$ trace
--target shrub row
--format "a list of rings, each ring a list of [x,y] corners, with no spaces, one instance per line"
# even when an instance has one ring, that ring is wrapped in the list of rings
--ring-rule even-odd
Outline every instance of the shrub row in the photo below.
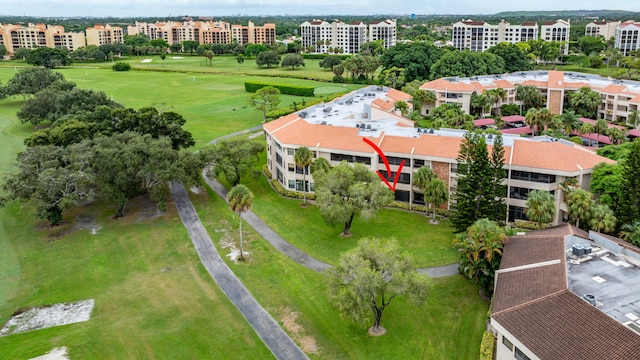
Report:
[[[301,55],[304,57],[302,58],[307,59],[320,59],[320,60],[324,59],[328,56],[337,56],[344,60],[350,57],[351,57],[351,55],[339,54],[310,54],[306,53]]]
[[[300,110],[304,109],[322,102],[329,102],[344,95],[344,93],[338,93],[330,95],[320,98],[302,99],[302,103],[297,103],[295,102],[289,106],[275,109],[267,113],[267,119],[270,121]]]
[[[485,331],[482,339],[480,351],[480,360],[493,360],[494,358],[495,337],[494,337],[493,333],[489,332],[490,331]]]
[[[515,228],[530,230],[537,230],[538,228],[538,224],[534,222],[524,220],[520,220],[516,219],[514,223]],[[549,227],[549,224],[542,224],[541,230],[546,228]]]
[[[248,92],[254,93],[258,90],[264,87],[271,86],[278,89],[283,94],[300,96],[313,97],[315,88],[311,86],[298,86],[279,84],[265,82],[253,81],[246,81],[245,84],[245,90]]]
[[[297,199],[303,199],[304,194],[299,192],[286,189],[278,180],[273,178],[271,173],[268,168],[267,164],[264,164],[262,169],[265,176],[269,182],[272,188],[279,194],[285,197]],[[307,200],[315,200],[315,194],[307,192],[306,196]]]

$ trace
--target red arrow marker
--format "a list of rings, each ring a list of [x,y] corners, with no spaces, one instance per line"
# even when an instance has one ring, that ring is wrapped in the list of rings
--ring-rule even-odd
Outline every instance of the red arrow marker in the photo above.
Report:
[[[402,169],[405,163],[405,160],[402,160],[394,179],[393,184],[390,184],[386,178],[382,174],[378,169],[376,172],[378,175],[391,191],[394,192]],[[391,174],[390,166],[386,157],[380,148],[375,144],[369,140],[363,137],[363,141],[373,148],[378,154],[384,163],[386,168],[387,174]]]

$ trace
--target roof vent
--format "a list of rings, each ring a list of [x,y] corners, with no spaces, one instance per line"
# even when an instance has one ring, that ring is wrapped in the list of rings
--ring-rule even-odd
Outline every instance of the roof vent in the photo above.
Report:
[[[585,294],[584,296],[583,294],[583,299],[593,306],[596,306],[597,302],[596,303],[596,298],[594,295],[590,294]]]

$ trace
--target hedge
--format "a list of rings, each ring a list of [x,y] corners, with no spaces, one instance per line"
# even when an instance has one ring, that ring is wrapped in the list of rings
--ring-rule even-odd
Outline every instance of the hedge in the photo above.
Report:
[[[337,56],[344,60],[351,57],[353,55],[337,54],[331,54],[327,53],[319,54],[310,54],[306,53],[301,55],[304,57],[302,58],[307,59],[320,59],[320,60],[324,59],[328,56]]]
[[[271,86],[278,89],[283,94],[300,96],[313,97],[315,88],[311,86],[296,86],[255,81],[248,81],[244,83],[246,92],[254,93],[258,90],[264,87]]]
[[[482,339],[480,351],[480,360],[494,360],[494,354],[495,342],[496,340],[493,334],[489,331],[485,331]]]
[[[129,63],[121,62],[117,62],[112,66],[112,70],[115,71],[127,71],[131,70],[131,66]]]

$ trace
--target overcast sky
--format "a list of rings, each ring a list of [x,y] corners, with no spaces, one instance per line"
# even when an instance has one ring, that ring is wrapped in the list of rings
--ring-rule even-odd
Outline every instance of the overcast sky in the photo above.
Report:
[[[210,16],[247,15],[255,16],[266,15],[367,15],[385,14],[396,15],[416,14],[420,15],[443,14],[492,14],[503,11],[534,10],[599,10],[604,8],[617,10],[640,11],[640,0],[610,2],[599,0],[493,0],[489,1],[469,0],[306,0],[29,0],[25,1],[11,0],[1,0],[0,15],[20,15],[44,17],[88,16],[101,17],[109,16],[124,17],[146,16],[155,17],[166,17],[170,15]]]

